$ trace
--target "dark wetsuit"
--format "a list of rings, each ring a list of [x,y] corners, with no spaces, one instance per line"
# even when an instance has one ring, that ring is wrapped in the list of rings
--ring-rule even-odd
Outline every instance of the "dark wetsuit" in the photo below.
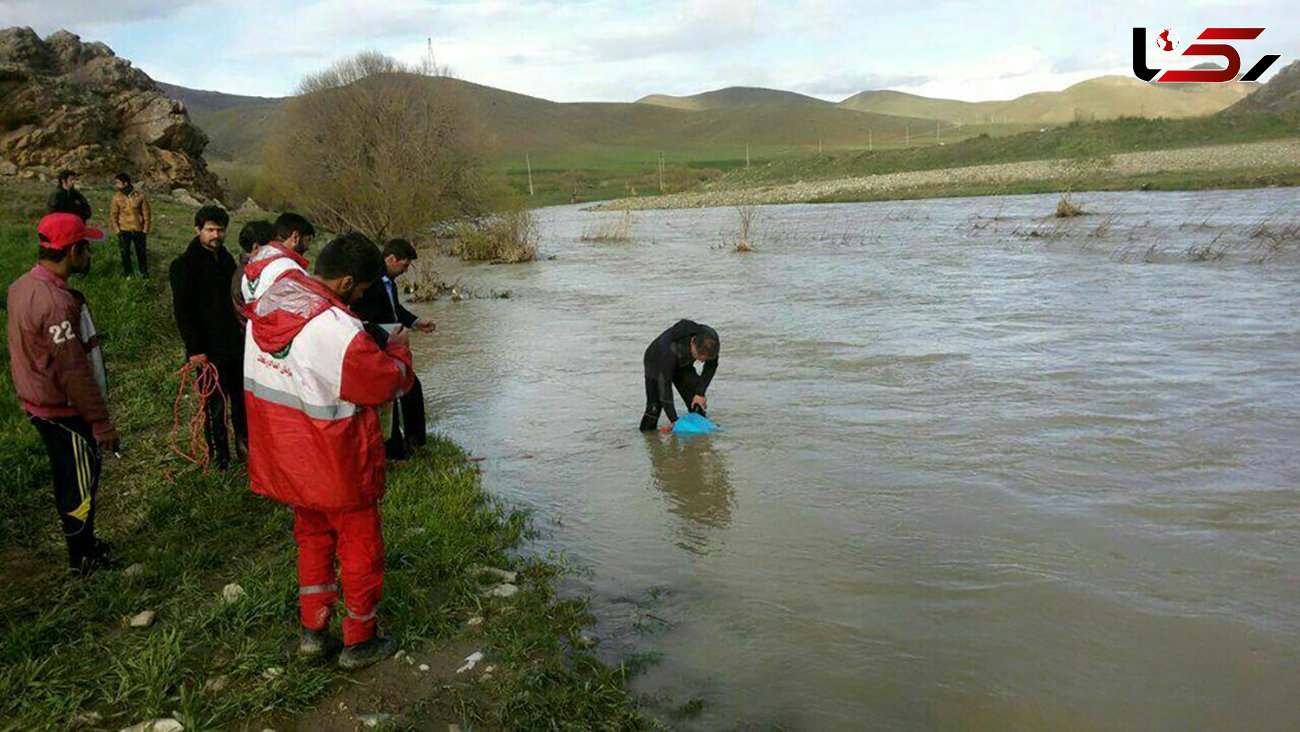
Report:
[[[704,396],[718,366],[717,358],[705,362],[702,373],[696,373],[690,347],[692,336],[702,340],[711,339],[719,342],[717,332],[710,327],[687,320],[681,320],[664,332],[650,344],[644,355],[646,408],[641,425],[642,432],[655,429],[661,409],[672,423],[678,419],[671,390],[675,387],[689,409],[703,415],[705,411],[698,407],[691,409],[691,402],[695,396]]]

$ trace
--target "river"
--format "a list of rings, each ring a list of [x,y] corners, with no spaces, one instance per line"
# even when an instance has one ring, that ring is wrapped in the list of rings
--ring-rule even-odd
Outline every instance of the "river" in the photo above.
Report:
[[[538,212],[545,261],[505,266],[442,264],[445,276],[514,296],[421,305],[439,331],[415,338],[434,428],[483,458],[485,486],[495,495],[535,510],[540,550],[557,550],[586,570],[571,589],[592,595],[604,655],[652,654],[657,660],[631,684],[656,715],[679,727],[897,728],[1295,729],[1300,708],[1300,258],[1266,246],[1300,217],[1300,191],[1276,189],[1226,192],[1084,194],[1077,198],[1095,215],[1054,221],[1055,196],[1033,196],[759,208],[755,254],[730,253],[738,213],[731,209],[638,212],[629,243],[584,243],[581,234],[620,215],[563,207]],[[645,436],[636,431],[644,400],[640,359],[649,340],[683,316],[712,325],[721,335],[720,369],[709,392],[710,413],[725,431],[700,438]],[[693,717],[672,712],[693,700],[703,703]]]

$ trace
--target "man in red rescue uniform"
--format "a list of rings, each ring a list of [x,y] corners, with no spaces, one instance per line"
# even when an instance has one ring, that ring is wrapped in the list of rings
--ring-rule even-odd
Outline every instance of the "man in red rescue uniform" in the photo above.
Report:
[[[378,503],[384,491],[385,457],[378,408],[411,387],[413,376],[405,332],[398,331],[382,349],[349,308],[382,274],[385,265],[377,247],[361,234],[346,234],[329,243],[317,258],[314,277],[296,268],[285,272],[246,309],[245,392],[250,438],[249,471],[252,491],[293,506],[299,556],[300,654],[320,656],[328,644],[328,625],[340,589],[334,572],[337,559],[346,614],[342,622],[344,647],[337,662],[344,669],[360,668],[392,655],[396,641],[376,635],[376,609],[381,596],[384,556]]]
[[[52,472],[55,499],[68,549],[70,570],[83,576],[113,566],[109,544],[94,536],[95,506],[103,454],[117,452],[119,439],[106,407],[107,381],[96,332],[84,295],[68,287],[70,274],[86,274],[90,268],[89,242],[103,240],[103,231],[86,227],[83,218],[73,213],[51,213],[38,223],[38,263],[10,286],[7,293],[8,339],[12,380],[23,407],[45,444]]]

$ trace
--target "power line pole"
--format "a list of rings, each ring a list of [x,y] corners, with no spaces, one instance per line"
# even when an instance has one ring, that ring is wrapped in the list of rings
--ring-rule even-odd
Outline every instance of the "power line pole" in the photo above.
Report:
[[[910,124],[905,125],[905,147],[910,147]]]
[[[745,147],[745,155],[746,169],[750,169],[750,149],[748,141]]]
[[[940,131],[940,121],[936,119],[936,142],[941,142]]]
[[[659,151],[659,163],[658,167],[659,189],[660,193],[664,194],[664,155],[663,151]]]
[[[528,180],[529,191],[530,197],[535,196],[533,181],[531,171],[530,155],[526,152],[526,161]]]
[[[872,130],[868,129],[869,147],[869,151],[873,150]]]

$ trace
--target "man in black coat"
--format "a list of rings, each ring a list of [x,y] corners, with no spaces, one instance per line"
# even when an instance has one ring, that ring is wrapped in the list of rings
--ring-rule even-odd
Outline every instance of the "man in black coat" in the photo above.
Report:
[[[711,327],[688,320],[681,320],[661,334],[648,346],[643,359],[647,404],[640,426],[642,432],[653,431],[656,427],[661,409],[666,415],[669,423],[660,429],[664,433],[671,431],[677,417],[672,393],[674,386],[690,411],[704,416],[707,408],[706,392],[717,369],[720,344],[717,332]],[[696,360],[704,363],[702,373],[696,373],[694,366]]]
[[[417,257],[417,252],[408,240],[392,239],[384,245],[385,273],[376,284],[368,288],[360,300],[352,306],[353,312],[363,321],[370,325],[379,327],[390,333],[399,328],[405,328],[431,332],[435,329],[435,323],[419,318],[402,306],[395,283]],[[394,410],[391,435],[385,444],[386,454],[391,461],[406,457],[407,448],[423,446],[426,442],[425,407],[421,384],[417,376],[410,391],[399,399]]]
[[[236,318],[230,294],[231,281],[236,270],[235,260],[223,245],[229,216],[220,206],[208,205],[199,209],[195,216],[195,237],[186,250],[171,263],[169,273],[175,318],[185,346],[187,358],[193,363],[210,363],[217,368],[222,394],[208,401],[205,434],[211,455],[220,469],[228,466],[230,455],[226,423],[226,399],[230,402],[230,411],[239,459],[245,459],[247,452],[247,432],[243,395],[243,330]]]
[[[91,218],[92,208],[84,196],[76,187],[78,180],[77,171],[63,170],[58,175],[59,187],[49,197],[47,203],[49,213],[72,213],[87,221]]]

